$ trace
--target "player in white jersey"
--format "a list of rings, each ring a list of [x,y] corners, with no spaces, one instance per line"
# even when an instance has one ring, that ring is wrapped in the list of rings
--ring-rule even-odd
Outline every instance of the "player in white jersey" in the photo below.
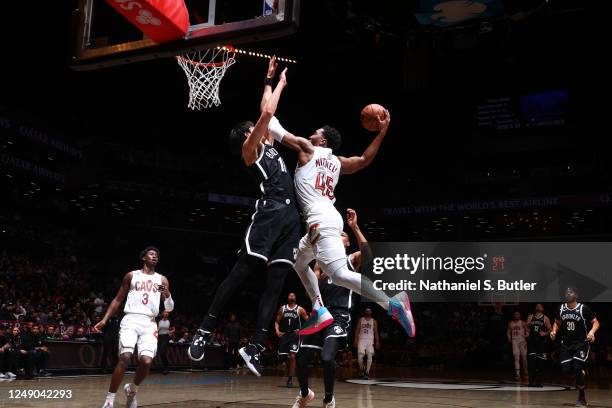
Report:
[[[160,301],[164,300],[165,311],[173,311],[174,305],[169,289],[169,283],[166,277],[154,271],[159,259],[159,250],[154,247],[149,247],[141,252],[140,257],[143,264],[142,269],[128,272],[124,277],[120,288],[101,321],[95,325],[94,330],[100,331],[106,323],[119,309],[123,301],[127,298],[124,309],[125,314],[121,322],[119,336],[119,360],[114,370],[106,399],[102,408],[113,408],[116,393],[132,357],[135,347],[138,346],[138,366],[133,383],[129,383],[124,386],[127,408],[137,408],[136,394],[138,385],[144,380],[148,373],[157,349],[157,325],[155,319],[159,313]]]
[[[358,273],[349,270],[346,260],[346,253],[341,237],[343,226],[342,217],[334,206],[335,199],[334,190],[341,174],[352,174],[370,165],[376,155],[385,136],[390,122],[390,113],[385,110],[385,118],[379,118],[379,132],[361,156],[345,157],[334,155],[333,151],[339,147],[341,142],[340,133],[334,128],[327,126],[317,129],[309,139],[298,137],[286,131],[275,117],[270,122],[268,130],[273,139],[298,152],[298,165],[294,177],[295,189],[298,202],[303,210],[308,229],[307,234],[301,239],[294,267],[312,300],[313,308],[313,315],[304,325],[300,333],[306,335],[320,330],[333,322],[333,318],[324,306],[321,297],[316,276],[309,265],[315,259],[325,274],[332,278],[335,284],[351,290],[377,303],[387,310],[389,315],[398,320],[409,336],[415,336],[415,326],[407,295],[404,291],[390,299],[383,291],[376,290],[370,280]]]
[[[512,350],[514,358],[515,380],[517,381],[521,381],[520,369],[522,361],[524,378],[528,377],[527,346],[526,338],[529,336],[529,330],[525,321],[521,320],[521,315],[518,311],[513,314],[513,320],[508,323],[507,334],[508,341],[512,344]]]
[[[369,379],[369,374],[372,363],[372,359],[375,353],[373,349],[380,350],[380,344],[377,321],[372,316],[372,311],[370,308],[366,308],[364,312],[364,316],[360,318],[356,326],[354,345],[357,349],[359,369],[362,374],[362,378]],[[366,363],[364,366],[364,357],[366,357]]]

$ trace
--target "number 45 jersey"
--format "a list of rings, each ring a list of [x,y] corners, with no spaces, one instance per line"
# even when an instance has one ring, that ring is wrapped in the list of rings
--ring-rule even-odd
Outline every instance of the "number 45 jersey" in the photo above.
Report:
[[[317,207],[324,207],[328,209],[333,206],[335,199],[334,190],[338,182],[340,174],[341,166],[339,159],[333,154],[331,148],[315,147],[313,155],[310,161],[302,166],[298,166],[295,172],[295,189],[298,201],[306,216]]]

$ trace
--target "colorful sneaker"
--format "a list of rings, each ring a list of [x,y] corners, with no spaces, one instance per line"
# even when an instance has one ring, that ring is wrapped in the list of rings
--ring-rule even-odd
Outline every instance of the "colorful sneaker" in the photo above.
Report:
[[[303,327],[299,332],[300,335],[309,335],[318,332],[333,323],[333,317],[326,307],[321,307],[318,309],[312,311],[309,319],[305,321]]]
[[[200,361],[204,359],[205,351],[205,347],[208,342],[212,336],[212,333],[201,328],[197,330],[187,352],[189,357],[192,361]]]
[[[104,404],[103,404],[101,408],[114,408],[114,405],[112,401],[108,400],[106,400]]]
[[[308,404],[309,403],[314,400],[315,396],[314,392],[313,391],[309,389],[308,395],[306,397],[302,397],[300,392],[296,398],[295,402],[292,407],[293,408],[305,408]]]
[[[407,294],[404,290],[389,300],[388,314],[395,320],[397,320],[407,333],[409,337],[415,337],[416,333],[416,329],[413,316],[411,310],[410,302]]]

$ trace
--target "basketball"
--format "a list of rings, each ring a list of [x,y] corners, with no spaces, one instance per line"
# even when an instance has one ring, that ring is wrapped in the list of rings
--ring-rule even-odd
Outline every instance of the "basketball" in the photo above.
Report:
[[[385,109],[382,105],[376,104],[369,104],[362,109],[361,114],[361,123],[364,128],[372,132],[380,130],[379,127],[379,121],[385,117]]]

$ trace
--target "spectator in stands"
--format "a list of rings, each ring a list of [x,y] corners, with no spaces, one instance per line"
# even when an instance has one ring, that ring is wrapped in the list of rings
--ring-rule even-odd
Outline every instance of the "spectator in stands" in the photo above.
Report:
[[[0,324],[0,380],[7,379],[12,379],[17,376],[12,372],[11,363],[12,356],[11,355],[11,346],[9,336],[7,335],[6,328],[3,324]]]
[[[55,326],[51,325],[49,325],[46,330],[45,333],[45,340],[59,340],[59,338],[56,332],[56,330]]]
[[[0,369],[4,374],[6,379],[12,379],[16,378],[16,373],[18,372],[19,354],[15,347],[15,340],[11,330],[6,330],[4,326],[0,325],[4,329],[4,340],[0,339],[2,341],[7,341],[2,346],[4,358],[3,365]]]
[[[239,359],[238,351],[240,347],[240,343],[241,335],[242,328],[236,317],[236,316],[233,312],[230,316],[230,321],[226,325],[224,330],[224,334],[227,339],[228,343],[228,351],[230,355],[230,368],[237,368]]]
[[[44,339],[40,325],[34,325],[31,330],[31,335],[33,342],[34,347],[33,350],[34,357],[33,355],[36,370],[35,374],[45,377],[52,376],[47,370],[47,363],[50,357],[50,353],[48,347],[43,344]]]
[[[67,327],[62,337],[63,340],[73,340],[75,330],[74,326],[71,325]]]
[[[24,367],[25,371],[25,375],[24,379],[33,379],[34,363],[34,340],[26,324],[22,332],[19,327],[15,325],[12,330],[12,348],[17,351],[19,360],[19,365]]]
[[[189,332],[187,331],[185,331],[182,336],[178,341],[179,344],[190,344],[191,340],[190,339]]]
[[[73,340],[78,341],[88,341],[89,339],[85,332],[85,330],[82,326],[78,328],[77,328],[76,332],[74,336]]]
[[[160,358],[162,364],[163,374],[166,375],[169,373],[168,366],[167,351],[167,347],[169,343],[170,339],[169,331],[170,329],[169,312],[164,311],[161,318],[158,323],[158,354]]]

